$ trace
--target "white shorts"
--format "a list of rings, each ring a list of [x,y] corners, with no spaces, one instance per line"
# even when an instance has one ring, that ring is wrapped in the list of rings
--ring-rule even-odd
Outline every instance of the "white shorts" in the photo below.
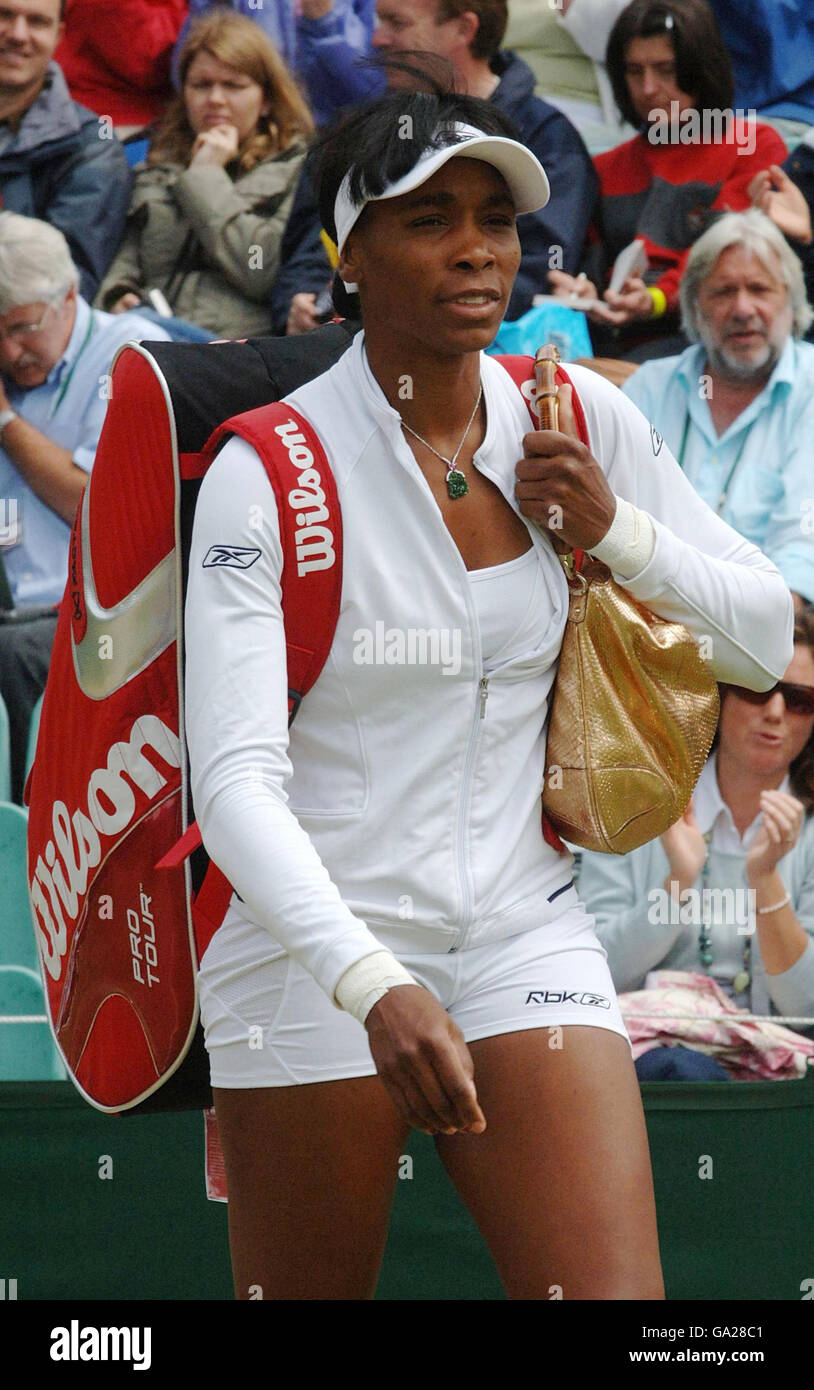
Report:
[[[213,1086],[239,1089],[321,1082],[376,1074],[365,1029],[356,1019],[334,1005],[310,974],[287,953],[270,960],[269,935],[232,908],[204,954],[198,978],[201,1010]],[[627,1038],[604,950],[593,932],[593,919],[578,905],[538,929],[455,953],[395,953],[418,982],[430,990],[455,1021],[467,1042],[503,1033],[576,1024],[603,1027]]]

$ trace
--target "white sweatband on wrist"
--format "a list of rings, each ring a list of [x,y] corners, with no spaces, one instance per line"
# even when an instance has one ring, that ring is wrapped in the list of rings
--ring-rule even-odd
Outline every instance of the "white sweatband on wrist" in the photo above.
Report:
[[[419,984],[389,951],[384,949],[362,958],[344,972],[334,991],[336,1000],[340,1006],[364,1024],[368,1013],[392,986],[408,984]]]
[[[634,506],[625,499],[617,496],[615,516],[609,530],[601,540],[591,548],[590,554],[623,578],[631,579],[638,575],[650,561],[655,545],[655,530],[650,516]]]

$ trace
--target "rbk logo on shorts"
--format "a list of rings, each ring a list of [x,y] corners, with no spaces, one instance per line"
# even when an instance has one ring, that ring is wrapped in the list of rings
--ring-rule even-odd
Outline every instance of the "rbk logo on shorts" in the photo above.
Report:
[[[226,566],[247,569],[258,559],[261,553],[260,549],[221,545],[215,545],[210,548],[202,562],[202,567],[221,567]]]
[[[556,990],[541,990],[530,992],[525,1001],[526,1005],[533,1004],[539,1005],[569,1003],[592,1006],[603,1008],[610,1008],[610,1000],[605,997],[592,993],[587,992]]]

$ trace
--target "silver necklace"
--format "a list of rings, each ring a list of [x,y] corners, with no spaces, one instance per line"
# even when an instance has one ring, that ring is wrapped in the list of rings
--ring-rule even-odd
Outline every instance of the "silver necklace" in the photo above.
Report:
[[[481,382],[475,405],[463,435],[457,449],[451,459],[442,455],[411,427],[402,420],[403,428],[417,439],[447,466],[446,484],[449,497],[454,500],[467,494],[469,489],[464,473],[456,468],[456,464],[481,402],[483,390]]]

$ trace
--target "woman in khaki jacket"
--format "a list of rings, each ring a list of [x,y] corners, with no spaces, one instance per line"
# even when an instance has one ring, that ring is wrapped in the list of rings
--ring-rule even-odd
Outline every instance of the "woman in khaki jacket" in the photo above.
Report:
[[[192,322],[220,337],[241,337],[271,332],[270,290],[278,269],[282,237],[313,126],[309,110],[287,67],[263,31],[251,21],[229,11],[204,18],[190,33],[180,63],[181,90],[159,126],[145,165],[137,170],[125,238],[99,290],[96,305],[115,313],[137,306],[153,289],[162,292],[175,316]]]

